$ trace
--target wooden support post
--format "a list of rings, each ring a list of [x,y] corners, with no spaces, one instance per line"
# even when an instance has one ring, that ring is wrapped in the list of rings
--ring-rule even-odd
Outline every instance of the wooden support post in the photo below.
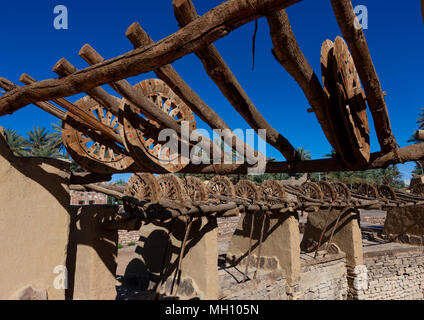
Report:
[[[352,4],[350,0],[331,0],[332,5],[339,25],[343,35],[348,45],[360,78],[365,90],[369,107],[373,118],[378,139],[381,147],[384,152],[388,152],[393,150],[398,146],[392,132],[390,121],[383,91],[372,60],[363,30],[360,26]]]
[[[234,135],[230,128],[218,114],[203,101],[191,87],[187,84],[170,64],[154,70],[157,76],[163,81],[189,106],[191,110],[213,129],[218,129],[222,130],[222,135],[224,139],[231,142],[231,146],[234,150],[239,146],[244,146],[244,156],[248,159],[250,155],[256,155],[264,156],[239,139],[238,137]],[[137,22],[131,25],[126,31],[126,35],[133,45],[135,49],[142,47],[145,47],[154,43],[148,34],[140,26]]]
[[[262,129],[266,129],[266,141],[282,153],[287,160],[294,160],[298,159],[297,152],[287,139],[275,130],[265,119],[257,109],[225,62],[214,45],[212,44],[200,49],[194,52],[202,62],[206,71],[211,78],[237,111],[255,131]],[[174,0],[173,5],[176,19],[177,19],[181,28],[185,26],[198,18],[197,13],[191,0]]]

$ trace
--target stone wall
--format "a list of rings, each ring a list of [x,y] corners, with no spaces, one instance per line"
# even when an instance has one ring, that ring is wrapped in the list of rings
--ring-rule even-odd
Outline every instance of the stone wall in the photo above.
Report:
[[[124,246],[130,244],[128,243],[132,243],[134,244],[138,242],[141,234],[140,230],[134,231],[119,230],[118,233],[119,238],[118,243]]]
[[[295,297],[300,300],[346,300],[348,288],[347,277],[346,262],[344,253],[340,253],[324,257],[313,259],[313,254],[302,254],[301,259],[302,263],[301,276],[299,285],[299,289]]]
[[[364,261],[367,268],[367,285],[365,289],[359,290],[354,290],[355,298],[361,300],[423,300],[424,280],[424,248],[390,243],[385,245],[380,245],[378,250],[371,248],[364,252]]]

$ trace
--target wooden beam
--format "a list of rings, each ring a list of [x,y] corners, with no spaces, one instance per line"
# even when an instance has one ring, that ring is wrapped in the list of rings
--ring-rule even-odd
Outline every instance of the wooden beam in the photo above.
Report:
[[[415,132],[414,137],[415,139],[420,141],[424,141],[424,130],[419,130]]]
[[[0,116],[11,113],[29,104],[40,101],[47,101],[52,99],[70,96],[106,84],[151,71],[170,63],[211,43],[227,35],[233,30],[272,11],[292,5],[301,0],[230,0],[221,4],[184,28],[154,44],[150,46],[133,50],[125,54],[92,66],[62,79],[53,79],[45,80],[29,86],[12,90],[0,98]]]
[[[236,149],[238,145],[244,146],[244,154],[248,159],[250,154],[252,155],[265,157],[235,136],[230,128],[220,116],[201,99],[199,95],[186,83],[171,65],[166,65],[154,70],[155,74],[171,88],[189,107],[193,112],[213,129],[218,129],[223,130],[222,133],[224,139],[231,142],[231,148]],[[143,46],[147,46],[154,43],[148,34],[141,28],[140,24],[136,22],[131,25],[126,31],[126,35],[133,45],[135,49]]]
[[[82,185],[95,183],[109,181],[112,179],[112,175],[101,175],[89,172],[72,172],[71,174],[70,181],[70,185]]]
[[[54,105],[48,102],[36,102],[38,103],[34,103],[34,105],[52,115],[58,118],[63,121],[66,117],[66,112],[62,110]],[[19,88],[19,86],[4,78],[0,77],[0,88],[4,89],[6,92],[14,89]]]
[[[288,16],[285,9],[273,12],[266,17],[270,28],[270,33],[273,44],[273,48],[272,53],[276,59],[296,81],[303,91],[317,118],[327,139],[336,151],[341,149],[337,143],[336,132],[328,114],[326,105],[328,102],[320,82],[317,76],[304,55],[300,48],[292,30]]]
[[[365,166],[347,167],[336,159],[324,159],[304,161],[300,161],[295,163],[289,162],[267,162],[265,173],[302,173],[325,172],[354,171],[362,171],[370,169],[376,169],[385,168],[390,165],[421,160],[424,160],[424,143],[420,143],[401,148],[388,152],[379,152],[371,154],[370,163]],[[247,174],[247,169],[252,166],[245,164],[238,165],[236,164],[215,166],[213,165],[190,165],[183,169],[180,173],[224,174]]]
[[[282,153],[288,161],[298,159],[298,155],[295,149],[288,140],[273,128],[265,119],[257,109],[240,84],[214,45],[211,44],[206,47],[201,48],[195,52],[198,57],[202,62],[206,72],[237,111],[256,132],[260,129],[266,129],[266,141]],[[180,27],[184,27],[199,18],[191,0],[174,0],[173,5],[176,19],[178,20]]]
[[[86,124],[93,129],[98,131],[113,140],[123,145],[125,145],[122,137],[118,134],[111,128],[107,126],[97,119],[91,114],[85,110],[63,98],[52,99],[52,101],[56,103],[65,109],[74,116],[76,116],[78,120]],[[24,74],[20,76],[20,81],[25,84],[30,84],[38,82],[28,75]]]
[[[365,90],[369,107],[372,115],[377,136],[382,150],[386,152],[393,150],[398,146],[392,133],[390,121],[386,104],[380,82],[378,77],[371,57],[366,39],[362,28],[357,28],[356,24],[358,23],[354,9],[350,0],[331,0],[332,6],[338,23],[344,37],[348,45],[360,78]]]

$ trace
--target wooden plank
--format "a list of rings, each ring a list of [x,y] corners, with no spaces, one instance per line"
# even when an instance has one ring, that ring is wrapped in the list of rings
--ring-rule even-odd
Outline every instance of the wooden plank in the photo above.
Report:
[[[298,159],[298,155],[295,149],[288,140],[271,126],[257,109],[240,84],[214,45],[212,44],[201,48],[195,52],[198,57],[202,62],[206,72],[237,111],[256,132],[260,129],[266,129],[266,141],[282,153],[288,161]],[[173,5],[176,19],[178,20],[180,27],[184,27],[199,18],[191,0],[174,0]]]
[[[396,148],[397,144],[394,136],[392,133],[390,121],[383,91],[372,60],[364,33],[362,29],[356,28],[355,23],[357,19],[354,9],[350,0],[331,0],[332,6],[336,16],[337,21],[344,37],[348,45],[360,77],[362,83],[364,87],[369,106],[373,119],[376,132],[381,148],[385,153]]]

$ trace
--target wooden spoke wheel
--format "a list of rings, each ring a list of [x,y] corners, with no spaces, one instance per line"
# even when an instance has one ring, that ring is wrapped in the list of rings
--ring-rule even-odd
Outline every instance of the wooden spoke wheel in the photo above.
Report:
[[[208,195],[206,187],[203,181],[196,177],[190,176],[188,176],[181,179],[182,182],[185,190],[186,195],[193,201],[204,201],[208,200]]]
[[[260,200],[260,193],[255,183],[251,181],[247,180],[241,180],[236,184],[235,189],[235,195],[240,198],[247,199],[253,202],[256,202]]]
[[[336,200],[337,196],[337,195],[336,191],[331,183],[324,181],[320,181],[317,183],[320,188],[322,191],[325,199],[332,201]]]
[[[420,183],[415,185],[411,188],[411,191],[412,193],[420,196],[424,196],[424,184]]]
[[[145,121],[141,122],[139,117],[143,117],[138,108],[123,98],[123,102],[129,106],[125,108],[123,120],[125,135],[131,155],[139,162],[151,168],[155,171],[176,173],[186,166],[190,161],[177,152],[181,147],[177,145],[174,151],[169,148],[162,148],[166,142],[158,141],[161,127],[154,120],[148,120],[147,125]],[[147,97],[160,109],[176,120],[181,121],[187,121],[191,130],[196,129],[196,124],[193,113],[187,105],[162,81],[158,79],[148,79],[133,86]],[[178,137],[174,138],[179,141]]]
[[[210,198],[212,198],[218,196],[223,196],[232,198],[235,197],[235,189],[233,183],[227,177],[223,176],[215,176],[208,182],[207,187],[208,194]]]
[[[351,193],[349,189],[346,184],[339,182],[333,182],[331,183],[334,188],[336,192],[336,199],[339,200],[346,201],[350,201],[351,197]]]
[[[118,173],[136,171],[134,160],[129,154],[126,147],[91,130],[82,125],[79,121],[75,120],[71,115],[67,114],[66,118],[62,124],[62,141],[69,155],[83,168],[91,172],[102,174]],[[123,136],[122,126],[117,117],[112,114],[90,97],[85,97],[74,103],[78,106],[89,112],[103,123],[111,128],[117,133]]]
[[[322,201],[324,199],[324,195],[318,184],[311,182],[305,182],[300,186],[300,190],[303,195],[309,198]],[[303,198],[298,196],[298,200],[301,202],[307,202],[307,200]]]
[[[185,192],[184,186],[181,180],[176,176],[172,174],[166,174],[162,175],[158,175],[157,180],[161,189],[162,199],[177,201],[182,202],[186,200],[187,196]]]
[[[378,194],[382,197],[386,199],[392,200],[396,200],[397,199],[396,194],[392,188],[386,185],[379,185],[377,188]]]
[[[370,157],[370,149],[369,126],[367,115],[365,94],[361,86],[360,79],[355,66],[353,59],[345,42],[342,37],[337,37],[334,43],[329,40],[325,41],[322,46],[321,55],[322,76],[324,85],[324,90],[327,96],[329,102],[326,106],[334,135],[334,147],[336,151],[341,157],[343,161],[350,165],[361,164],[368,164]]]
[[[155,177],[149,173],[136,173],[131,176],[125,188],[124,194],[135,198],[141,201],[145,201],[154,203],[158,202],[161,198],[161,192],[159,184]]]
[[[368,198],[372,198],[375,199],[379,197],[379,194],[377,188],[367,183],[361,183],[357,188],[357,190],[356,190],[359,194]]]
[[[282,184],[275,180],[267,180],[262,183],[260,187],[261,200],[270,205],[275,205],[284,203],[284,199],[286,195],[284,188]]]

